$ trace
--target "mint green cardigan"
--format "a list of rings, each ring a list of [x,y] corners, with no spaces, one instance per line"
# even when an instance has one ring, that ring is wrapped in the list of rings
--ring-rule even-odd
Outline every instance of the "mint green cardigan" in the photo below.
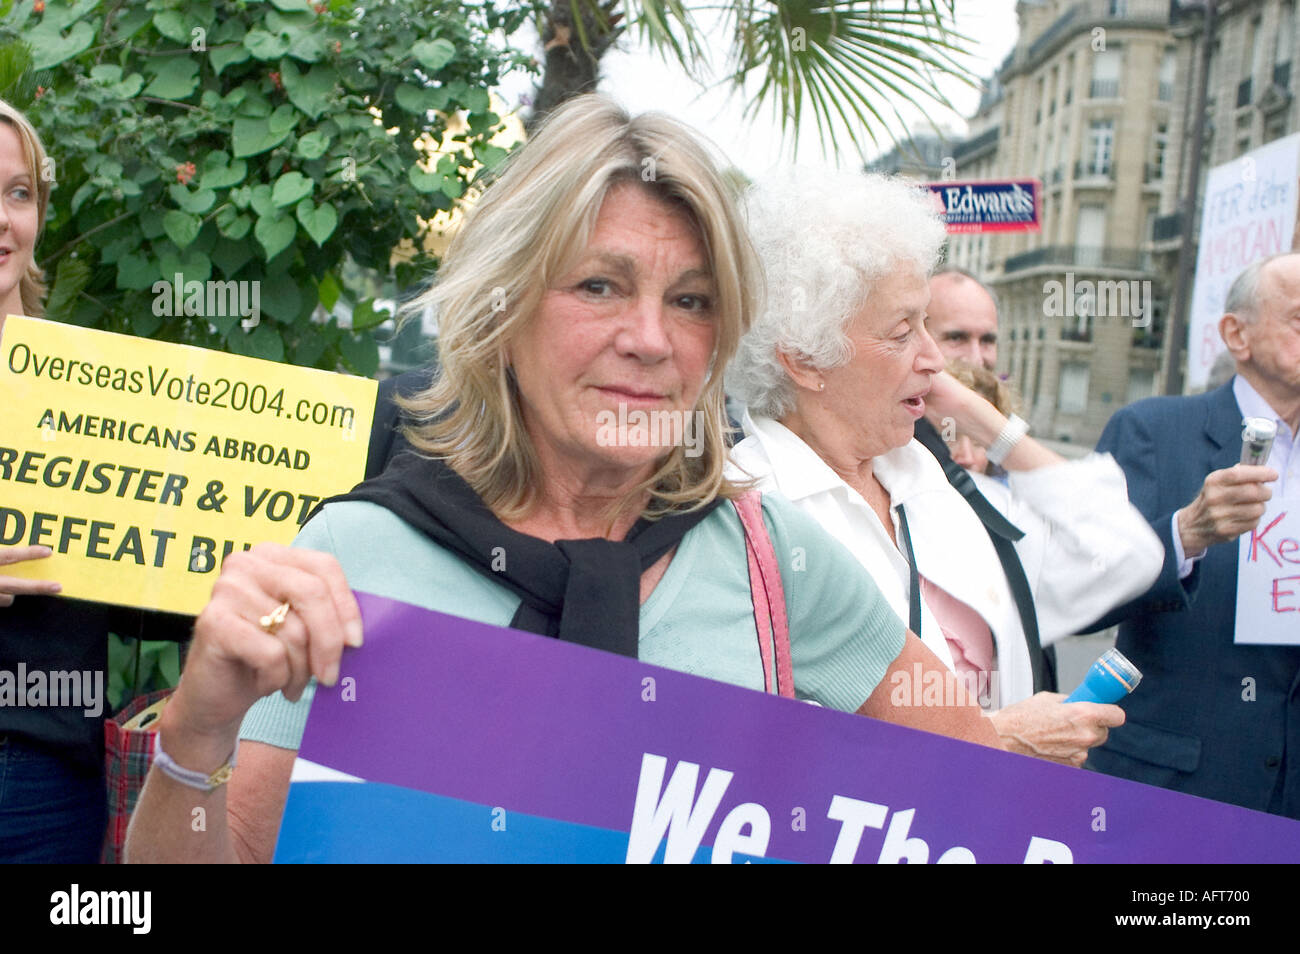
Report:
[[[848,712],[856,711],[873,691],[903,647],[905,629],[858,562],[818,525],[777,494],[763,495],[764,516],[780,564],[787,605],[796,696]],[[640,610],[639,659],[644,662],[761,691],[763,677],[752,605],[743,530],[734,508],[723,504],[684,537],[665,574]],[[293,545],[330,553],[338,559],[353,589],[499,626],[508,626],[520,602],[513,592],[476,571],[386,509],[372,503],[348,501],[329,505],[302,529]],[[315,682],[295,704],[277,693],[262,699],[249,711],[240,736],[296,751],[300,743]]]

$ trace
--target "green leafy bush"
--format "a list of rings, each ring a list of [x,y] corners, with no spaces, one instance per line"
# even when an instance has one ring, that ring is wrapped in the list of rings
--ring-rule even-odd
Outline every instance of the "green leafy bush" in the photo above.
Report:
[[[421,249],[422,222],[452,207],[481,172],[498,164],[506,153],[488,141],[500,129],[487,92],[521,57],[490,43],[492,30],[513,31],[524,13],[442,0],[376,0],[359,7],[343,0],[312,4],[301,0],[103,3],[97,0],[21,0],[0,14],[0,43],[26,44],[28,61],[21,77],[13,75],[23,53],[0,58],[0,93],[28,112],[50,150],[55,188],[38,260],[52,281],[48,317],[81,325],[318,367],[373,375],[379,359],[370,328],[388,317],[352,295],[341,278],[345,261],[395,277],[400,288],[417,283],[433,264]],[[260,282],[260,322],[241,321],[239,314],[170,317],[154,313],[161,285],[181,280]],[[341,298],[357,306],[351,330],[312,319],[318,304],[332,312]],[[419,145],[423,133],[449,147],[435,162]],[[394,247],[413,244],[416,254],[395,264]]]

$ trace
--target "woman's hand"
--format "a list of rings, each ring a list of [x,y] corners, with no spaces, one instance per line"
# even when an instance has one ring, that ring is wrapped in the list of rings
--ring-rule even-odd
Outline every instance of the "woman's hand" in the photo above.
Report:
[[[360,646],[362,637],[360,611],[336,559],[328,554],[267,543],[226,557],[210,601],[196,621],[194,638],[180,685],[165,710],[160,728],[168,753],[182,765],[197,770],[216,769],[228,755],[245,713],[258,699],[280,689],[292,702],[297,700],[313,676],[324,685],[335,684],[343,645]],[[259,622],[286,601],[291,606],[284,621],[273,634]],[[186,749],[193,749],[194,762],[185,761]]]
[[[260,698],[279,689],[291,700],[297,700],[313,675],[325,686],[336,683],[343,646],[361,645],[361,614],[336,558],[326,554],[272,543],[226,557],[209,602],[196,621],[194,638],[181,680],[159,719],[158,744],[180,767],[210,775],[230,759],[245,712]],[[127,861],[269,861],[273,852],[293,761],[293,752],[254,742],[241,751],[238,766],[230,782],[204,794],[167,777],[155,763],[135,809],[127,839]],[[290,608],[279,627],[260,623],[287,602]],[[207,826],[197,833],[191,826],[196,804],[206,809]]]
[[[984,447],[993,442],[1006,424],[1006,418],[989,402],[979,394],[963,385],[948,372],[942,371],[932,376],[930,392],[925,397],[926,415],[945,440],[953,441],[958,434],[968,436]]]
[[[31,579],[0,575],[0,607],[7,607],[13,604],[16,595],[53,595],[61,592],[61,584],[55,581]],[[0,567],[9,566],[24,562],[48,558],[53,552],[49,546],[20,546],[18,547],[0,547]]]
[[[1066,704],[1064,695],[1044,691],[1002,709],[990,716],[1004,746],[1010,751],[1072,766],[1083,766],[1091,748],[1102,744],[1107,740],[1109,729],[1123,725],[1126,713],[1118,705],[1080,702]]]
[[[969,437],[982,448],[987,448],[999,437],[1009,420],[992,404],[979,394],[963,385],[947,371],[933,375],[930,392],[926,396],[926,416],[951,448],[960,434]],[[1001,462],[1001,466],[1007,471],[1027,471],[1063,463],[1064,459],[1028,436],[1020,438]]]

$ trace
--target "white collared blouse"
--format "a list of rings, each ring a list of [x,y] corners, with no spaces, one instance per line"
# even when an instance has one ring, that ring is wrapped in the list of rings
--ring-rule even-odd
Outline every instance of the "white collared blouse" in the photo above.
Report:
[[[1129,503],[1124,475],[1110,455],[1090,454],[1087,458],[1009,475],[1010,486],[976,475],[981,492],[1026,535],[1016,546],[1033,593],[1043,646],[1084,629],[1107,611],[1142,594],[1160,574],[1164,548],[1141,514]],[[898,504],[905,506],[918,573],[979,613],[994,634],[998,674],[995,708],[1030,697],[1033,684],[1023,627],[1002,566],[981,521],[963,497],[950,486],[937,460],[916,440],[873,459],[873,472],[891,496],[891,514],[898,539]],[[732,450],[732,465],[756,480],[763,491],[778,491],[815,519],[854,555],[874,579],[893,610],[906,622],[908,615],[909,564],[865,499],[837,475],[808,445],[778,421],[744,415],[745,438]],[[951,670],[954,666],[947,642],[933,613],[922,599],[921,639]]]

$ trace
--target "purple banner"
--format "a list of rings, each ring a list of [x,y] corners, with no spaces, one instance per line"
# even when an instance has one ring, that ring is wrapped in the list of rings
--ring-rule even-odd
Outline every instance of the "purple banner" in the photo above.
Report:
[[[1000,862],[1300,862],[1300,823],[774,697],[536,636],[481,624],[362,594],[367,645],[345,654],[338,686],[318,690],[298,757],[317,766],[313,782],[295,773],[276,860],[712,860]]]

